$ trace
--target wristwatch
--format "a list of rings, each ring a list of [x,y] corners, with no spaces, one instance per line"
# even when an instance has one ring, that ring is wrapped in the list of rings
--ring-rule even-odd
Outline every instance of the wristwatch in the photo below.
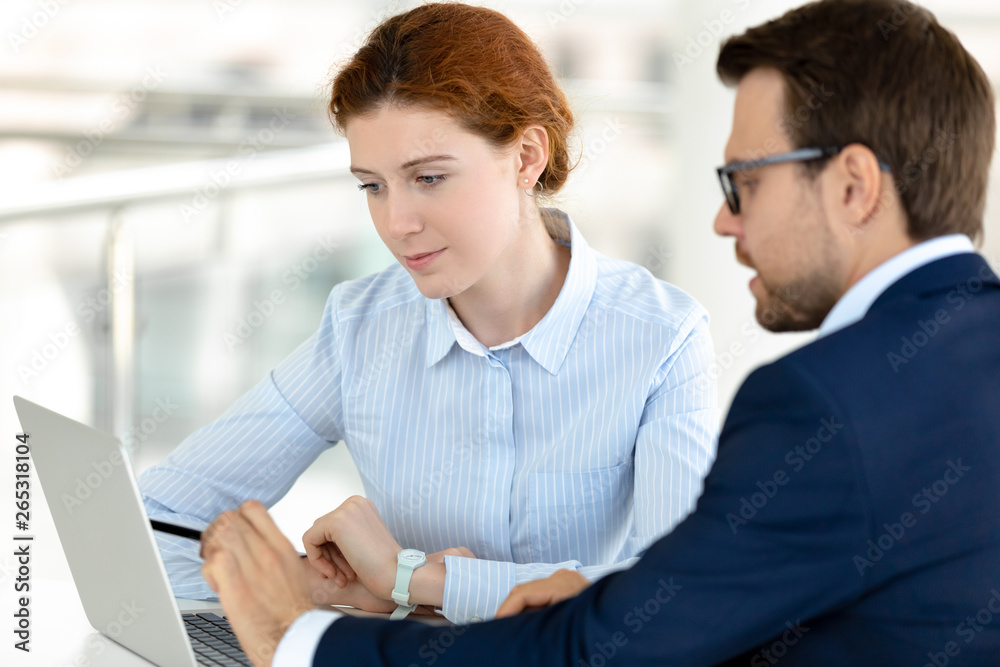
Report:
[[[409,585],[413,571],[426,563],[426,557],[424,552],[414,549],[404,549],[397,555],[397,570],[395,586],[391,594],[392,599],[397,603],[398,607],[389,617],[393,620],[403,619],[416,608],[417,604],[410,604]]]

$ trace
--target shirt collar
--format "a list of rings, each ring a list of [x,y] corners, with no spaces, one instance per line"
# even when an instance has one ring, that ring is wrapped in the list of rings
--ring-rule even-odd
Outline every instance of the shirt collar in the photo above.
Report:
[[[912,247],[886,261],[867,274],[847,291],[836,304],[824,320],[818,332],[820,338],[861,320],[875,301],[885,290],[899,279],[920,267],[936,260],[949,256],[974,251],[972,241],[964,234],[954,234],[928,240]]]
[[[556,301],[539,323],[526,333],[513,340],[491,348],[497,350],[521,344],[531,357],[551,374],[556,374],[567,356],[573,339],[582,321],[596,288],[597,268],[596,254],[588,245],[568,215],[556,209],[547,209],[546,214],[554,217],[567,233],[568,239],[555,239],[571,247],[571,259],[566,277]],[[484,357],[488,351],[462,324],[444,299],[435,300],[427,299],[428,338],[426,362],[429,368],[445,357],[456,342],[462,349]]]

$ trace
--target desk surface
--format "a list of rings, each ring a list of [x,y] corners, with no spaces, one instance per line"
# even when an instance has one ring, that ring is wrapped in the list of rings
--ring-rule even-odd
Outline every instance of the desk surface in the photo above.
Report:
[[[71,582],[40,579],[33,582],[30,608],[32,616],[30,654],[12,648],[13,641],[5,641],[0,664],[15,667],[150,667],[151,663],[93,629],[87,619],[75,587]],[[201,610],[214,606],[212,602],[177,599],[181,611],[196,609]],[[385,618],[389,615],[373,614],[352,609],[351,614]],[[448,624],[444,618],[432,619],[427,618],[428,622]]]

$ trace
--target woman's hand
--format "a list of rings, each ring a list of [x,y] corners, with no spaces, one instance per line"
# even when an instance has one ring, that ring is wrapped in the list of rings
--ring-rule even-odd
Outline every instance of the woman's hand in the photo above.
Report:
[[[372,501],[359,496],[352,496],[335,510],[319,518],[302,537],[309,563],[317,570],[342,588],[356,581],[378,598],[391,601],[391,592],[395,584],[397,557],[402,548],[390,533]]]
[[[372,612],[391,613],[396,607],[394,602],[384,600],[373,594],[358,581],[351,581],[342,586],[327,577],[310,564],[307,558],[301,558],[301,562],[305,572],[307,584],[313,603],[320,606],[325,605],[345,605]]]

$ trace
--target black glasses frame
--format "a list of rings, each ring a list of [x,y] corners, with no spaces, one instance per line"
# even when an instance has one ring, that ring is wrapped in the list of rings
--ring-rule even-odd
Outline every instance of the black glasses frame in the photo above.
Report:
[[[740,203],[738,187],[733,176],[738,173],[749,171],[765,166],[793,162],[804,162],[822,159],[827,159],[839,153],[844,147],[827,147],[825,148],[802,148],[757,159],[730,163],[717,168],[717,173],[725,198],[730,210],[734,215],[738,215],[740,211]],[[892,171],[888,164],[880,159],[878,161],[880,169],[885,172]]]

